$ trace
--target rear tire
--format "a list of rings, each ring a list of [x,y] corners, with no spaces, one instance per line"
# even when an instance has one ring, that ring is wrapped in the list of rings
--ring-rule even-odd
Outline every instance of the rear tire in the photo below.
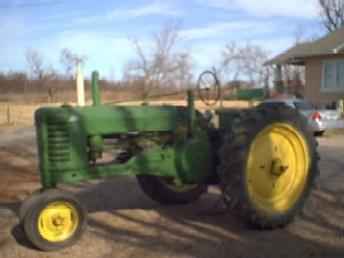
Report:
[[[319,157],[316,148],[317,143],[308,128],[306,120],[293,109],[286,107],[271,108],[260,107],[249,111],[243,111],[238,118],[234,120],[231,127],[226,134],[224,142],[219,154],[221,162],[218,169],[225,201],[232,208],[248,223],[259,228],[274,228],[284,226],[291,222],[296,215],[301,211],[319,173],[318,164]]]
[[[200,184],[190,186],[186,185],[179,189],[174,185],[172,183],[168,183],[165,178],[155,176],[147,175],[141,175],[137,177],[138,183],[145,194],[155,201],[165,205],[186,204],[193,202],[199,199],[200,197],[207,189],[206,185]]]

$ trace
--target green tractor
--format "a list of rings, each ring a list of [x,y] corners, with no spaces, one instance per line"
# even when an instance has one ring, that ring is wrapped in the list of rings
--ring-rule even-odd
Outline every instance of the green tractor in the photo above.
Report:
[[[86,228],[87,212],[82,203],[72,194],[58,190],[59,184],[75,184],[82,181],[103,178],[116,175],[124,175],[136,177],[141,188],[150,198],[164,205],[188,204],[196,200],[207,191],[207,185],[219,185],[222,190],[224,202],[248,223],[262,229],[266,228],[270,229],[287,225],[303,207],[318,174],[318,157],[315,140],[307,128],[307,121],[296,111],[286,107],[272,108],[261,106],[245,110],[234,110],[222,108],[203,113],[196,110],[194,104],[194,92],[189,90],[187,94],[187,106],[121,106],[101,104],[98,83],[98,72],[93,72],[92,77],[92,106],[74,107],[67,105],[39,109],[35,114],[35,120],[39,158],[39,167],[42,188],[30,196],[22,205],[19,212],[21,224],[27,237],[33,245],[42,250],[48,251],[63,248],[74,244],[80,237]],[[220,89],[218,81],[214,73],[205,71],[200,77],[198,85],[198,93],[203,101],[209,105],[218,100]]]

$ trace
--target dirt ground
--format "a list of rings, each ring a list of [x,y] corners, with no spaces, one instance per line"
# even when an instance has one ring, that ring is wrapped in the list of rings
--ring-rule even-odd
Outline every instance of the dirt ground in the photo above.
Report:
[[[36,250],[27,242],[18,223],[16,213],[21,200],[25,199],[30,193],[39,187],[33,128],[12,131],[0,130],[0,258],[36,258],[59,257],[86,258],[90,257],[101,258],[157,257],[186,258],[197,257],[201,258],[224,257],[261,258],[344,257],[344,135],[335,135],[319,139],[321,159],[321,176],[318,187],[313,193],[302,214],[288,228],[269,231],[258,231],[249,228],[231,213],[223,209],[219,202],[219,191],[213,187],[198,201],[190,205],[163,207],[144,196],[134,179],[121,177],[109,180],[82,184],[72,187],[62,187],[67,191],[74,191],[89,210],[89,226],[81,241],[72,247],[57,252],[47,253]]]

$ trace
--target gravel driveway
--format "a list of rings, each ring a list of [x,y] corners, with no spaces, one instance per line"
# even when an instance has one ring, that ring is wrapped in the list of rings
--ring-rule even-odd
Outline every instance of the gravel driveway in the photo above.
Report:
[[[26,257],[24,258],[69,257],[75,258],[102,257],[126,258],[163,257],[184,258],[198,257],[203,258],[248,257],[252,258],[317,257],[344,257],[344,136],[340,135],[319,139],[321,159],[321,175],[318,188],[314,192],[303,213],[288,228],[269,231],[258,231],[248,228],[232,214],[222,208],[218,189],[213,188],[193,205],[162,207],[144,196],[134,179],[121,177],[102,181],[82,184],[72,187],[63,187],[67,191],[73,191],[85,203],[89,211],[89,227],[79,243],[72,247],[57,252],[47,253],[35,250],[25,239],[15,214],[20,202],[34,190],[39,187],[39,179],[36,172],[36,155],[33,130],[29,128],[14,132],[1,133],[0,141],[0,258],[7,258]]]

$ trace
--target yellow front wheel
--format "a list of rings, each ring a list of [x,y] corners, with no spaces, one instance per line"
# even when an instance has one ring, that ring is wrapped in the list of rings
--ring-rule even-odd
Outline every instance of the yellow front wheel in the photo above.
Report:
[[[54,190],[49,190],[41,193],[30,203],[22,222],[27,238],[39,249],[48,251],[63,248],[74,244],[80,237],[86,225],[86,211],[73,195]]]
[[[221,164],[219,170],[225,199],[229,205],[237,210],[240,216],[256,226],[263,228],[273,228],[288,224],[302,208],[319,172],[318,167],[318,157],[315,139],[307,127],[307,122],[297,111],[282,106],[273,108],[262,107],[243,113],[233,124],[220,153]]]

